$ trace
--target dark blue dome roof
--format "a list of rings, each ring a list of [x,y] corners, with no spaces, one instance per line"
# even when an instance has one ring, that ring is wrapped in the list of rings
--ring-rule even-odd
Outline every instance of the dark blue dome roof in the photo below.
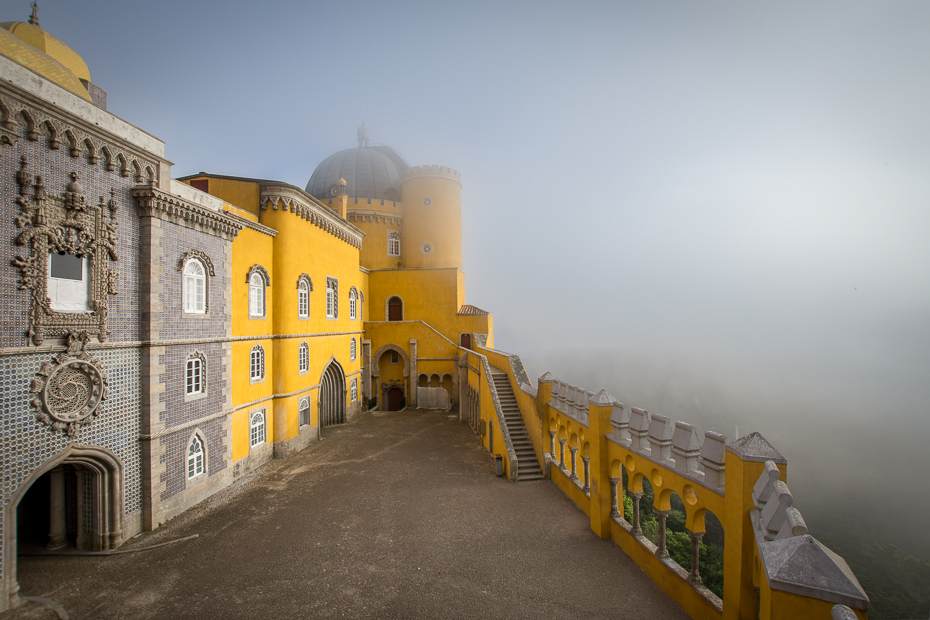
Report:
[[[340,151],[330,156],[319,164],[311,176],[306,187],[308,193],[319,199],[331,198],[333,188],[341,178],[345,178],[347,196],[354,198],[364,198],[394,200],[400,200],[401,173],[409,167],[396,151],[386,146],[361,146]]]

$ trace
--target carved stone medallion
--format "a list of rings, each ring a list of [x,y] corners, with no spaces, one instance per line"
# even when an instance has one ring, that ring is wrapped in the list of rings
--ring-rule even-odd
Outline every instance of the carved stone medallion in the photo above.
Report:
[[[78,332],[70,331],[67,336],[68,350],[53,357],[52,363],[44,361],[30,385],[31,398],[30,403],[36,410],[37,421],[50,426],[53,431],[64,430],[71,438],[76,434],[78,426],[89,423],[92,417],[97,415],[98,406],[109,394],[107,373],[104,365],[86,352],[86,346],[91,337],[86,331]]]

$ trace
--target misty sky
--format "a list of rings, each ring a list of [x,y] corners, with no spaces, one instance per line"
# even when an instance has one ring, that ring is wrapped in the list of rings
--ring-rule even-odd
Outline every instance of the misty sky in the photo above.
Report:
[[[739,3],[685,2],[405,2],[123,2],[40,0],[41,25],[84,55],[94,82],[108,91],[109,110],[164,140],[175,177],[202,171],[284,180],[303,188],[317,163],[336,150],[352,147],[363,114],[373,142],[394,146],[410,164],[445,164],[461,170],[468,302],[494,312],[498,347],[522,355],[532,377],[548,370],[593,390],[603,387],[627,403],[726,432],[759,430],[789,457],[789,483],[805,516],[819,510],[817,502],[910,500],[920,519],[930,510],[930,450],[930,263],[930,2]],[[28,18],[28,2],[5,2],[3,20]],[[915,525],[913,531],[930,556],[928,535]]]

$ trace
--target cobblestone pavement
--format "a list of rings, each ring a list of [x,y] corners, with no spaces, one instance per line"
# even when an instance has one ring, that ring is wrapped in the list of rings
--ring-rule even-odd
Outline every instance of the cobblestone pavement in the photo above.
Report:
[[[344,426],[324,429],[323,440],[287,460],[274,461],[247,480],[240,481],[148,535],[137,538],[123,548],[141,547],[198,534],[197,538],[134,553],[103,557],[21,556],[19,577],[22,595],[46,597],[64,608],[71,619],[226,618],[611,618],[676,619],[688,617],[612,541],[599,539],[589,528],[588,518],[549,481],[515,484],[495,476],[493,464],[468,427],[448,412],[363,413]],[[49,608],[31,602],[0,615],[1,620],[58,617]]]

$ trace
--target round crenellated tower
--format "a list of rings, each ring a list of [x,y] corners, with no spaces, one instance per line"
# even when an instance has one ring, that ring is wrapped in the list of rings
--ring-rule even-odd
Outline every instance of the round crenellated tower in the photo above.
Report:
[[[460,173],[448,166],[412,166],[402,173],[401,188],[401,197],[405,210],[403,249],[406,268],[462,268],[461,187]]]

